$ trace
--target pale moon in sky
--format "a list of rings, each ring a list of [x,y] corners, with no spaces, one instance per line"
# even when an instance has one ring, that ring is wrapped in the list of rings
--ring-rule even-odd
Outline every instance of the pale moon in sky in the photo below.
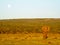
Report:
[[[11,4],[8,4],[8,8],[11,8]]]

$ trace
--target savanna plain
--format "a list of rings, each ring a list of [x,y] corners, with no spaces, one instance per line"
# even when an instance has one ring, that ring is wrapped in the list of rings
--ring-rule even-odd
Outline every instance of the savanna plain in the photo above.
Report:
[[[46,18],[44,19],[10,19],[4,20],[0,20],[0,45],[60,45],[60,19],[56,19],[52,18],[53,19]],[[48,35],[48,38],[46,39],[43,38],[42,28],[41,30],[42,26],[49,26],[50,28],[50,29],[47,35]]]

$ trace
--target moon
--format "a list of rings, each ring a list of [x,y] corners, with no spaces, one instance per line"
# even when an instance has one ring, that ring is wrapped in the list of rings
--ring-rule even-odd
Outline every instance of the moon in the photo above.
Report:
[[[11,8],[11,4],[8,4],[8,8]]]

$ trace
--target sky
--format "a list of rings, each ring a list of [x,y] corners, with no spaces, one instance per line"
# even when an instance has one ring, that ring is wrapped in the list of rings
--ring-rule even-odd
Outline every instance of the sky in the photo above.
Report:
[[[0,19],[6,19],[19,18],[60,18],[60,0],[0,0]]]

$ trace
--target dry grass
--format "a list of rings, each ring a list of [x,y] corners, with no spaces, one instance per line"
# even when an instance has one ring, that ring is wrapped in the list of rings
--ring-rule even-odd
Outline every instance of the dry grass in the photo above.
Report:
[[[55,34],[49,33],[48,35],[48,39],[43,39],[43,35],[40,33],[32,33],[28,34],[0,34],[0,45],[60,45],[60,34]]]

